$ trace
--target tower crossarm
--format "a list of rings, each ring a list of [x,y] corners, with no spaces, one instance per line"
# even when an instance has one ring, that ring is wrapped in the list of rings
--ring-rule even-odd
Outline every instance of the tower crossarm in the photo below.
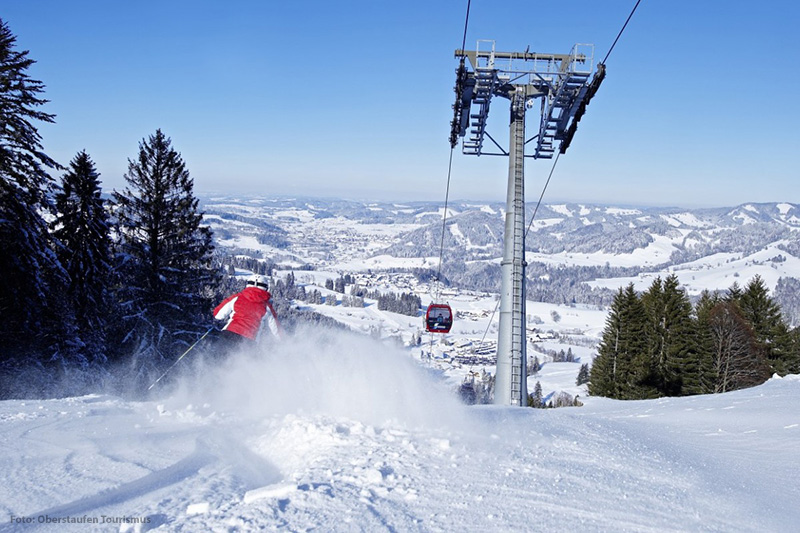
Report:
[[[577,61],[582,63],[586,61],[587,57],[582,54],[578,55],[568,54],[546,54],[526,51],[524,52],[501,52],[490,50],[472,50],[472,51],[457,49],[455,52],[455,57],[467,57],[473,69],[480,67],[480,60],[485,60],[522,61],[553,65],[566,65],[572,62]]]
[[[574,133],[573,118],[585,108],[585,100],[590,92],[588,81],[592,69],[593,45],[576,45],[570,54],[547,54],[527,51],[521,52],[501,52],[494,50],[494,41],[479,41],[475,50],[455,49],[455,54],[460,60],[455,88],[456,99],[450,137],[451,146],[455,146],[459,138],[463,138],[462,153],[470,155],[482,155],[490,106],[493,95],[511,99],[513,95],[524,96],[529,105],[533,99],[542,98],[542,114],[534,151],[530,158],[551,158],[557,148],[565,151]],[[567,146],[560,146],[565,140]]]

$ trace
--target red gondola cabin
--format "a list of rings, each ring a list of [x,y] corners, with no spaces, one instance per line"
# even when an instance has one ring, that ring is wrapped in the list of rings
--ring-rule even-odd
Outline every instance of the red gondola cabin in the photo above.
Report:
[[[430,304],[427,309],[425,320],[425,327],[428,332],[437,333],[448,333],[452,327],[453,319],[452,311],[449,305],[445,304]]]

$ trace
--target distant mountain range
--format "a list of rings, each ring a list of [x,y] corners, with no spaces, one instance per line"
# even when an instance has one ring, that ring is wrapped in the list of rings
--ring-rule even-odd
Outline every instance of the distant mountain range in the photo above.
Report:
[[[794,295],[800,292],[800,205],[788,203],[751,203],[729,208],[702,209],[638,208],[566,203],[541,205],[527,235],[528,298],[559,303],[591,303],[606,306],[618,288],[633,282],[638,290],[645,290],[655,277],[675,273],[691,297],[705,290],[725,290],[735,283],[742,285],[757,274],[763,278],[794,323],[800,314],[800,304]],[[494,291],[499,290],[499,260],[502,254],[504,203],[450,202],[443,235],[443,205],[429,202],[389,203],[311,198],[210,197],[203,199],[203,207],[220,249],[230,253],[265,259],[287,268],[301,268],[345,273],[363,270],[438,270],[440,251],[443,242],[441,274],[455,287]],[[534,205],[529,204],[527,220],[531,220]]]

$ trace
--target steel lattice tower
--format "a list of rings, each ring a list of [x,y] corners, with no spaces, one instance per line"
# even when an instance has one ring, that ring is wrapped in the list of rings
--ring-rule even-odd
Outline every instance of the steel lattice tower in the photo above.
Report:
[[[527,378],[525,280],[525,237],[524,158],[552,158],[557,148],[563,154],[569,145],[587,105],[605,76],[605,67],[600,63],[590,83],[593,59],[593,45],[575,45],[571,53],[563,55],[525,52],[495,52],[493,41],[479,41],[475,51],[456,50],[455,55],[461,59],[457,72],[456,97],[450,139],[453,148],[463,136],[462,153],[470,155],[493,155],[508,156],[509,163],[503,258],[501,265],[501,292],[494,404],[527,406]],[[486,123],[493,95],[510,100],[509,150],[504,150],[486,131]],[[537,99],[541,99],[541,116],[537,135],[526,141],[525,115]],[[500,152],[484,152],[484,140],[488,137]],[[525,155],[525,146],[534,139],[536,143],[532,154]],[[491,50],[478,50],[482,44],[491,43]],[[469,60],[471,71],[466,64],[465,58]]]

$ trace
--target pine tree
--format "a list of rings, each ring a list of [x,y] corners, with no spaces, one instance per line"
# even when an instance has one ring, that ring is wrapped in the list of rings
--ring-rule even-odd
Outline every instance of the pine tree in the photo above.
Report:
[[[123,329],[119,332],[121,345],[127,349],[127,354],[136,356],[134,366],[141,372],[170,360],[197,338],[211,323],[211,289],[218,283],[219,271],[212,266],[212,231],[202,224],[202,214],[198,210],[198,201],[193,194],[193,182],[179,153],[172,148],[171,141],[160,130],[141,142],[137,159],[130,160],[125,178],[129,186],[124,192],[113,194],[120,234],[118,257],[121,280],[118,297],[124,312]]]
[[[541,384],[538,380],[534,387],[533,393],[529,396],[529,406],[536,408],[544,408],[543,393]]]
[[[682,391],[686,395],[714,393],[716,380],[715,376],[713,355],[715,351],[710,319],[712,311],[716,305],[722,302],[721,297],[704,290],[695,306],[696,324],[697,333],[696,342],[697,351],[696,355],[695,372],[685,373]]]
[[[295,277],[294,272],[289,272],[286,276],[285,280],[286,288],[286,293],[284,297],[289,300],[295,299],[297,296],[297,290],[296,281]]]
[[[758,343],[762,348],[773,373],[784,375],[797,368],[791,335],[787,326],[783,319],[780,308],[768,294],[768,290],[762,278],[757,275],[746,285],[737,302],[744,318],[749,322],[753,329]]]
[[[91,159],[83,150],[71,162],[68,171],[62,178],[62,184],[55,196],[57,216],[53,225],[53,233],[59,243],[57,254],[69,277],[66,295],[74,310],[79,335],[85,346],[82,351],[87,360],[102,363],[105,359],[105,335],[110,313],[109,296],[112,285],[112,269],[111,242],[108,216],[101,194],[99,176]]]
[[[295,289],[295,299],[302,301],[307,301],[308,297],[304,286],[302,285],[297,285]]]
[[[623,341],[620,346],[623,350],[623,362],[621,375],[623,379],[619,382],[622,399],[636,399],[653,398],[658,396],[655,363],[650,356],[647,349],[647,322],[645,308],[635,291],[631,283],[625,291],[626,303],[622,317],[622,321],[625,325],[623,332]]]
[[[34,125],[35,121],[53,123],[55,116],[36,109],[48,102],[38,96],[44,89],[42,82],[30,78],[26,72],[35,61],[28,57],[28,51],[16,51],[16,39],[5,22],[0,18],[0,240],[2,247],[0,258],[0,315],[0,358],[7,370],[14,365],[40,364],[44,361],[62,361],[64,347],[77,341],[71,328],[71,310],[63,304],[59,296],[66,282],[66,274],[58,263],[43,214],[54,211],[49,196],[53,183],[46,169],[56,169],[60,166],[44,153],[39,133]]]
[[[526,366],[526,372],[527,376],[535,375],[538,371],[538,360],[534,355],[533,357],[529,356]]]
[[[308,302],[312,304],[323,304],[323,298],[321,293],[318,289],[314,289],[308,293]]]
[[[579,386],[585,384],[589,382],[590,374],[589,367],[588,363],[585,363],[580,366],[579,372],[576,379],[576,385]]]
[[[738,302],[742,295],[743,291],[739,285],[738,282],[734,282],[728,290],[727,294],[724,299],[727,301]]]
[[[619,362],[618,340],[623,326],[621,319],[622,308],[624,304],[623,290],[619,289],[610,308],[609,314],[606,319],[606,323],[598,349],[598,353],[594,358],[590,374],[589,394],[596,396],[600,396],[618,398],[618,378],[617,369]]]
[[[790,337],[791,347],[789,363],[787,370],[793,374],[800,374],[800,327],[797,327],[790,331]]]
[[[696,341],[696,326],[692,318],[692,306],[684,291],[680,289],[677,277],[673,273],[662,282],[658,277],[642,297],[642,302],[647,312],[648,320],[647,334],[650,356],[654,365],[655,375],[655,385],[660,394],[670,396],[680,395],[684,378],[691,380],[690,374],[697,372]]]
[[[631,283],[624,289],[620,289],[614,298],[598,350],[598,354],[594,360],[590,374],[589,392],[593,395],[622,399],[634,399],[652,396],[653,390],[647,384],[651,377],[652,370],[648,356],[647,341],[645,335],[646,321],[644,308]]]

